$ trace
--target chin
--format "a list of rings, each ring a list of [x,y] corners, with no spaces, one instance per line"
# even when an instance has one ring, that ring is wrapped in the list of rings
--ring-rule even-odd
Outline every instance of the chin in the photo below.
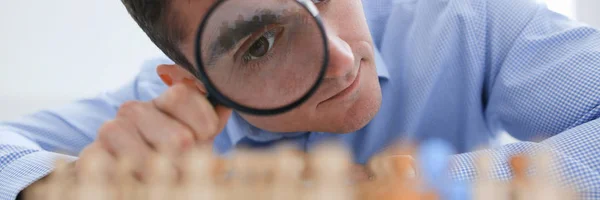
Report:
[[[349,110],[345,116],[339,116],[338,119],[343,119],[334,122],[328,127],[325,128],[331,129],[326,132],[344,134],[354,132],[359,130],[366,126],[375,116],[379,110],[380,106],[380,99],[376,100],[374,99],[367,102],[360,104],[356,104],[356,106]]]
[[[354,132],[363,128],[373,119],[380,109],[382,96],[377,74],[375,68],[366,66],[363,77],[360,89],[353,100],[343,103],[332,103],[317,110],[315,109],[317,103],[312,104],[308,104],[290,112],[274,116],[256,116],[241,114],[250,124],[267,131],[280,133],[305,131],[344,134]]]
[[[363,86],[368,86],[361,88],[360,95],[356,101],[342,112],[337,112],[332,109],[331,114],[321,121],[329,123],[321,123],[325,126],[320,128],[325,132],[343,134],[354,132],[361,129],[367,125],[375,116],[379,112],[381,104],[381,90],[378,82],[377,81]]]
[[[362,87],[357,98],[352,104],[348,105],[339,104],[320,111],[319,113],[307,116],[303,115],[297,115],[293,111],[287,114],[275,116],[254,116],[241,114],[243,117],[253,125],[267,131],[283,133],[290,132],[308,131],[317,132],[324,132],[338,134],[345,134],[354,132],[366,126],[374,117],[380,109],[381,103],[381,91],[378,81],[373,82]]]

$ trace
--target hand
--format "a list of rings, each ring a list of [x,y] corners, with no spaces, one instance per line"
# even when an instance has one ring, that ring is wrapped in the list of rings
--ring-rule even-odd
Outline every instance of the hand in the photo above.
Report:
[[[213,107],[202,92],[192,84],[182,82],[174,84],[164,93],[150,102],[141,102],[135,101],[124,103],[120,108],[115,119],[106,123],[99,129],[96,141],[84,149],[80,155],[79,160],[92,159],[90,152],[104,151],[112,157],[112,162],[121,159],[128,159],[132,162],[135,174],[141,179],[145,178],[147,167],[144,167],[150,156],[156,153],[164,155],[170,159],[174,159],[191,147],[198,145],[211,145],[214,139],[222,130],[231,113],[230,109],[221,106]]]

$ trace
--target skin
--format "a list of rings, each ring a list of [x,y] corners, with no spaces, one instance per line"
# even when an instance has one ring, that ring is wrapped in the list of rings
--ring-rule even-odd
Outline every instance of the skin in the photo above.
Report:
[[[319,89],[306,103],[287,113],[274,116],[256,116],[241,114],[243,118],[256,127],[266,130],[279,133],[307,131],[338,133],[347,133],[355,131],[365,126],[379,110],[381,102],[381,93],[374,59],[373,44],[360,0],[330,0],[317,4],[326,28],[329,44],[330,62],[323,82]],[[142,181],[146,179],[148,172],[146,163],[153,154],[158,153],[165,155],[175,162],[181,154],[192,146],[211,146],[213,139],[222,131],[233,110],[221,106],[213,107],[207,100],[204,86],[183,68],[177,65],[162,65],[157,67],[157,72],[165,84],[170,86],[166,92],[149,102],[131,101],[121,106],[115,119],[107,122],[98,130],[98,139],[84,149],[79,156],[79,161],[75,163],[75,171],[79,170],[77,164],[88,161],[100,153],[108,155],[109,166],[116,166],[115,162],[120,159],[129,159],[133,161],[132,173],[136,174]],[[173,0],[173,9],[187,25],[187,38],[179,44],[181,50],[192,63],[196,65],[193,55],[194,39],[198,23],[215,0]],[[356,77],[358,81],[354,90],[341,98],[330,99],[352,84]],[[106,168],[106,173],[114,173],[113,168]],[[354,173],[358,177],[365,179],[364,175]]]
[[[318,90],[306,103],[291,111],[280,115],[264,117],[241,114],[243,118],[258,128],[274,132],[288,132],[311,131],[338,133],[347,133],[355,131],[365,126],[374,116],[378,112],[381,101],[381,95],[374,58],[373,44],[363,11],[361,0],[329,0],[317,5],[326,27],[330,48],[330,64],[323,83]],[[207,1],[185,1],[186,6],[179,8],[186,16],[185,18],[189,25],[188,36],[194,36],[199,23],[208,7]],[[359,86],[355,93],[346,98],[333,101],[325,101],[335,95],[348,86],[357,74],[360,78]],[[194,37],[188,37],[181,45],[181,49],[189,60],[194,61]],[[186,75],[186,71],[177,66],[169,66],[164,70],[179,76],[187,76],[192,79],[190,74]],[[362,68],[358,74],[358,67]]]

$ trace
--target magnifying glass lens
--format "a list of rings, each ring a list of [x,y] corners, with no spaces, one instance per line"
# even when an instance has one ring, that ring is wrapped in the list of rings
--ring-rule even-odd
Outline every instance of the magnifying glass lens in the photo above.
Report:
[[[307,95],[316,85],[325,66],[326,60],[326,54],[324,36],[320,24],[308,7],[297,0],[226,0],[215,7],[205,20],[200,37],[200,45],[201,67],[207,79],[218,92],[227,99],[248,109],[263,110],[272,110],[293,104]]]

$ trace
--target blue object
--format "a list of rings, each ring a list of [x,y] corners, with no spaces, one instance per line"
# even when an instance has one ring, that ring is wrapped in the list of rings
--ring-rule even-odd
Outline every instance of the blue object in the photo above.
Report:
[[[427,184],[437,189],[444,187],[444,185],[448,183],[449,178],[448,174],[449,168],[449,157],[455,153],[451,146],[447,143],[441,140],[437,139],[433,139],[425,142],[420,145],[417,158],[420,168],[420,173],[425,180]]]
[[[424,142],[419,146],[418,151],[417,161],[420,168],[419,172],[425,182],[425,189],[429,190],[433,190],[437,192],[442,200],[466,200],[470,199],[470,186],[465,182],[452,180],[449,175],[450,163],[449,158],[456,153],[455,152],[451,145],[443,140],[436,139],[432,139]]]
[[[464,181],[454,181],[450,186],[449,184],[448,190],[444,191],[443,199],[452,200],[471,200],[472,198],[472,193],[471,188],[472,190],[472,185]]]
[[[222,133],[215,139],[215,151],[225,155],[244,138],[261,142],[291,140],[307,149],[323,139],[338,139],[348,144],[356,161],[363,163],[400,137],[417,141],[438,138],[447,142],[460,154],[452,157],[455,163],[450,171],[452,177],[468,180],[474,178],[473,154],[465,152],[486,144],[500,133],[507,131],[515,138],[525,141],[544,139],[541,143],[522,142],[493,149],[492,155],[501,161],[518,152],[527,152],[539,148],[548,148],[559,153],[557,158],[566,180],[580,187],[581,191],[600,191],[600,146],[598,142],[600,135],[600,34],[598,30],[556,14],[534,0],[363,0],[367,20],[376,44],[376,61],[383,97],[380,111],[366,127],[353,133],[342,135],[317,132],[284,134],[272,133],[253,127],[235,113]],[[59,107],[38,112],[13,121],[0,123],[0,199],[13,199],[20,190],[50,172],[53,158],[66,156],[50,152],[57,150],[76,155],[96,138],[96,132],[102,123],[114,117],[119,106],[125,101],[134,100],[147,101],[159,95],[167,88],[156,74],[156,64],[173,63],[165,58],[146,62],[141,71],[129,84],[117,89]],[[499,175],[507,176],[510,171],[506,165],[497,166]]]

